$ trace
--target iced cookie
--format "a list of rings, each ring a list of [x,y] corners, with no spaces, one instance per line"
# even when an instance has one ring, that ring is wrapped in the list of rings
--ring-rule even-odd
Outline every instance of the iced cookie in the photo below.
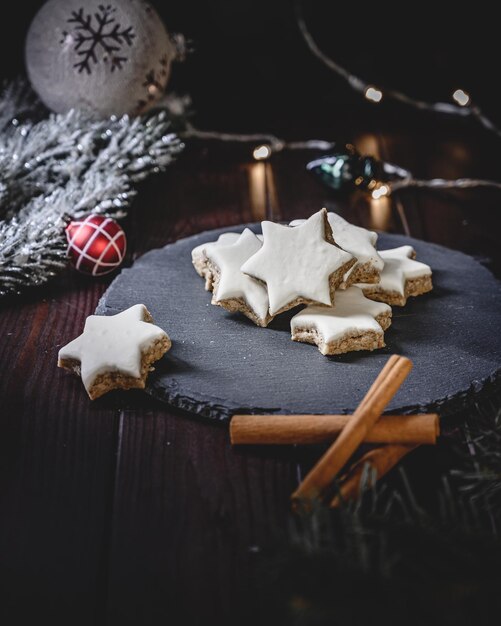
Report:
[[[344,277],[341,287],[360,282],[367,283],[377,283],[384,265],[384,261],[376,250],[376,245],[378,237],[377,233],[351,224],[336,213],[328,212],[328,218],[336,244],[355,257],[357,261]],[[295,226],[302,224],[306,220],[295,220],[289,224]]]
[[[100,316],[92,315],[87,318],[83,333],[59,351],[58,366],[72,371],[81,376],[85,388],[90,398],[95,399],[113,389],[144,388],[146,379],[152,364],[163,356],[171,347],[171,342],[167,334],[160,328],[152,323],[152,317],[144,305],[138,304],[116,315],[110,316]]]
[[[244,263],[261,249],[262,243],[258,237],[249,229],[245,229],[236,242],[230,244],[213,246],[204,250],[207,258],[207,267],[213,281],[213,293],[212,304],[218,305],[232,312],[241,312],[260,326],[266,326],[273,317],[269,313],[269,302],[266,286],[261,282],[243,273],[240,269]]]
[[[405,306],[408,297],[421,295],[432,290],[432,271],[428,265],[414,260],[416,254],[414,249],[408,245],[379,252],[384,261],[384,267],[378,284],[358,284],[357,286],[362,288],[364,293],[369,298],[392,305]]]
[[[331,307],[315,306],[308,306],[291,319],[291,336],[294,341],[309,343],[316,345],[322,354],[327,355],[341,354],[352,351],[380,349],[385,346],[384,337],[384,332],[391,324],[391,307],[386,304],[370,300],[364,296],[362,291],[356,287],[351,287],[343,291],[336,292],[335,305]]]
[[[196,247],[192,250],[192,262],[196,271],[201,277],[205,279],[205,289],[212,292],[213,284],[213,278],[207,260],[206,251],[210,250],[215,246],[236,243],[241,233],[228,232],[220,235],[217,241],[204,243]]]
[[[275,315],[301,304],[320,304],[331,305],[334,300],[334,291],[341,283],[345,274],[356,261],[351,255],[333,244],[331,229],[327,219],[327,211],[323,209],[302,224],[293,228],[267,221],[262,222],[264,242],[260,250],[241,266],[242,271],[250,276],[259,280],[267,285],[269,301],[269,314]]]

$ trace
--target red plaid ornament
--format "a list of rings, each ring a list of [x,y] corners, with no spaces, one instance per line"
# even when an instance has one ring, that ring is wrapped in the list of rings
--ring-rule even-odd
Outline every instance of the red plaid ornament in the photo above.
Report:
[[[115,220],[99,215],[90,215],[83,219],[71,222],[66,228],[66,235],[68,242],[68,248],[67,253],[76,269],[81,272],[95,276],[107,274],[119,266],[123,261],[126,250],[126,237],[124,231]]]

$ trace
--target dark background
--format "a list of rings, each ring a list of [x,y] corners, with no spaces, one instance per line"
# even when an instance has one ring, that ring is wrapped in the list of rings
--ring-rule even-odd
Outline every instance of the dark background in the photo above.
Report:
[[[196,51],[183,66],[176,66],[170,85],[171,89],[192,94],[198,125],[229,130],[267,130],[300,137],[306,132],[333,136],[337,139],[349,139],[354,129],[384,130],[389,127],[403,131],[419,127],[432,135],[435,124],[447,123],[432,116],[415,113],[397,105],[374,106],[350,91],[344,81],[322,66],[307,50],[296,27],[291,0],[180,0],[168,2],[157,0],[154,4],[171,32],[181,32],[194,42]],[[379,3],[356,3],[321,0],[304,1],[307,21],[323,50],[370,82],[402,89],[413,95],[424,99],[448,101],[453,90],[460,87],[469,91],[477,102],[495,118],[500,107],[498,26],[490,16],[488,7],[475,2],[475,13],[436,3],[400,3],[396,8]],[[22,71],[24,38],[31,20],[43,1],[28,0],[8,8],[8,19],[2,19],[0,26],[0,76],[11,77]]]
[[[286,537],[290,494],[297,486],[298,467],[304,460],[301,449],[234,449],[229,444],[227,430],[192,418],[139,393],[112,394],[92,404],[78,379],[56,369],[57,350],[78,334],[114,275],[96,281],[69,271],[62,279],[4,304],[0,310],[0,555],[0,614],[6,613],[5,625],[44,623],[72,625],[243,624],[251,622],[256,587],[263,589],[267,580],[255,566],[256,548],[276,541],[278,532]],[[179,0],[155,3],[171,32],[182,32],[195,42],[196,52],[173,72],[170,89],[193,95],[196,124],[202,128],[233,131],[270,131],[287,138],[319,138],[356,141],[358,147],[409,168],[418,176],[499,178],[499,139],[472,123],[421,113],[390,102],[372,106],[312,57],[298,33],[290,1]],[[372,82],[403,89],[423,99],[447,101],[455,87],[467,89],[492,118],[501,124],[498,24],[478,1],[464,14],[458,9],[415,2],[391,6],[305,0],[307,20],[323,50]],[[267,218],[277,221],[303,217],[323,206],[339,209],[338,200],[305,173],[305,163],[312,154],[283,152],[264,164],[252,163],[250,146],[189,145],[176,163],[143,184],[125,226],[129,242],[129,264],[148,250],[198,232]],[[481,256],[501,276],[500,191],[477,190],[448,193],[409,190],[398,195],[384,223],[369,220],[381,214],[370,200],[348,207],[349,220],[402,233],[396,200],[401,201],[413,236]],[[8,79],[23,71],[24,37],[39,2],[19,0],[5,8],[0,24],[0,75]],[[420,623],[452,623],[463,607],[456,598],[493,585],[472,568],[473,581],[454,578],[454,584],[417,592],[411,618],[443,601],[442,609]],[[415,492],[434,498],[448,464],[446,436],[437,448],[416,450],[404,464]],[[371,573],[365,587],[359,588],[349,574],[340,587],[325,588],[333,604],[336,623],[340,622],[339,605],[361,597],[372,612],[367,623],[389,623],[387,608],[372,611],[378,590]],[[253,172],[267,170],[265,202],[252,198]],[[175,612],[184,612],[184,619],[175,622]]]

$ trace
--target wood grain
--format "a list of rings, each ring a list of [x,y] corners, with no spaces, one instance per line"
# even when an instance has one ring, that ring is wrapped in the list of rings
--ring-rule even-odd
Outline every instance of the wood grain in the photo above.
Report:
[[[260,545],[278,529],[283,528],[288,509],[287,494],[295,484],[296,460],[292,452],[266,455],[238,453],[231,448],[227,429],[202,423],[141,397],[137,406],[121,412],[113,520],[113,529],[108,598],[108,618],[111,623],[131,624],[168,622],[174,607],[187,623],[199,623],[202,613],[227,624],[238,606],[247,601],[251,576],[252,547]],[[167,178],[176,177],[176,190],[169,193],[169,204],[183,206],[183,212],[173,224],[176,238],[223,223],[239,223],[251,215],[247,171],[233,167],[230,172],[205,171],[198,179],[197,193],[191,197],[188,212],[184,191],[197,174],[185,167],[182,172],[169,171]],[[147,222],[154,231],[145,238],[157,237],[161,227],[163,206],[157,201],[149,204]]]
[[[136,624],[145,621],[152,624],[170,620],[174,606],[186,623],[200,623],[202,609],[214,622],[229,623],[237,608],[248,603],[249,582],[252,578],[252,549],[267,542],[274,533],[284,527],[288,509],[286,493],[295,485],[295,469],[291,454],[262,456],[234,451],[229,444],[227,430],[198,422],[184,416],[166,415],[163,409],[124,411],[122,422],[114,516],[114,529],[111,559],[108,617],[112,623]]]
[[[61,374],[55,366],[58,346],[79,332],[86,315],[91,311],[104,287],[101,283],[85,284],[78,289],[51,289],[44,293],[44,299],[29,299],[6,306],[0,313],[1,406],[0,433],[0,511],[0,542],[2,585],[2,600],[0,610],[7,617],[15,615],[18,623],[25,623],[37,615],[56,620],[63,614],[72,614],[74,624],[90,624],[101,607],[101,588],[104,581],[109,538],[110,499],[112,494],[118,413],[109,403],[92,405],[84,401],[80,381]]]
[[[173,608],[185,614],[184,624],[206,624],[209,616],[221,624],[234,623],[243,606],[252,607],[255,573],[253,557],[256,549],[277,536],[285,536],[289,496],[296,484],[297,463],[302,450],[230,448],[227,430],[170,411],[139,393],[113,394],[91,405],[79,380],[54,367],[58,347],[80,333],[86,316],[92,313],[109,280],[96,282],[71,274],[59,284],[0,305],[0,574],[2,585],[0,612],[8,624],[50,620],[52,624],[158,624],[161,620],[172,624]],[[279,155],[271,166],[276,196],[267,191],[266,207],[250,205],[249,166],[238,152],[219,159],[216,150],[192,149],[164,175],[143,185],[133,213],[126,224],[132,260],[146,251],[195,232],[255,220],[258,212],[280,220],[302,217],[325,205],[346,211],[346,204],[336,199],[302,171],[308,155]],[[405,208],[415,215],[425,238],[475,252],[487,243],[501,269],[501,253],[491,242],[501,226],[500,211],[485,213],[495,205],[493,198],[480,209],[474,195],[460,200],[425,194],[404,199]],[[426,495],[446,464],[442,446],[434,450],[417,450],[405,463],[419,496]],[[414,140],[388,139],[387,157],[410,159]],[[443,228],[433,216],[442,210],[457,227]],[[367,217],[367,206],[345,213],[361,224]],[[461,223],[479,210],[483,215],[466,227]],[[423,148],[414,158],[418,161],[428,152]]]

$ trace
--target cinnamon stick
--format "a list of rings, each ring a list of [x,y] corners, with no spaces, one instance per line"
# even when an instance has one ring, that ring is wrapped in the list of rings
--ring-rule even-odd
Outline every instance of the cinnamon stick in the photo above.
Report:
[[[370,486],[386,474],[410,452],[418,446],[400,445],[385,445],[372,450],[363,455],[349,470],[345,477],[343,477],[338,494],[334,498],[331,502],[331,507],[337,507],[344,501],[355,499],[360,495],[361,486],[361,479],[368,464],[372,473],[373,482]]]
[[[339,472],[370,431],[409,373],[412,367],[412,362],[404,357],[393,355],[386,364],[367,393],[366,396],[336,440],[307,475],[292,496],[294,501],[309,500],[318,498]]]
[[[333,441],[352,418],[352,415],[235,415],[230,422],[230,436],[232,444],[315,444]],[[367,433],[363,441],[367,443],[424,444],[435,444],[439,430],[438,414],[410,415],[401,415],[382,416]]]

